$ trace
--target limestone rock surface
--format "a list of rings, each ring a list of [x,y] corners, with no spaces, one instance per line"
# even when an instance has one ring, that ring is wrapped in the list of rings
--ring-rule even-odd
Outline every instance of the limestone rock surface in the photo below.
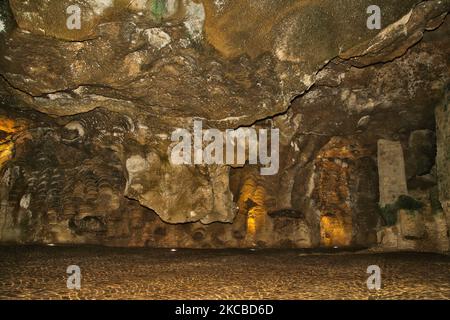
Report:
[[[0,241],[22,243],[73,243],[129,246],[180,247],[320,247],[349,246],[438,251],[448,250],[450,213],[448,140],[450,136],[447,92],[450,81],[449,0],[380,0],[381,29],[367,29],[370,1],[336,0],[133,0],[8,0],[0,4]],[[173,149],[172,133],[179,129],[192,133],[194,121],[202,121],[204,129],[230,130],[240,128],[279,129],[279,169],[276,175],[261,176],[260,165],[252,165],[247,157],[241,165],[172,164],[169,152]],[[407,193],[425,205],[415,218],[404,213],[394,225],[386,225],[379,208]],[[389,140],[395,147],[395,154],[386,166],[384,147]],[[80,10],[80,29],[67,26]]]

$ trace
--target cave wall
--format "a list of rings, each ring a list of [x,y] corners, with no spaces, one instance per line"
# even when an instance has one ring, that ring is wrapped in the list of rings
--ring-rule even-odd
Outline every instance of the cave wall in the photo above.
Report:
[[[83,13],[81,30],[67,30],[64,10],[72,1],[41,0],[30,2],[12,0],[1,3],[0,62],[0,176],[0,243],[52,243],[133,246],[207,248],[240,247],[340,247],[355,246],[434,251],[448,251],[448,159],[445,152],[448,139],[448,113],[442,102],[449,81],[449,1],[381,1],[383,29],[370,31],[366,26],[368,1],[279,1],[232,1],[151,0],[138,2],[78,0]],[[204,129],[277,128],[280,132],[280,161],[277,175],[261,175],[261,166],[247,163],[236,165],[178,165],[171,162],[169,153],[175,147],[170,135],[177,129],[193,130],[194,120],[202,119]],[[395,223],[388,225],[381,209],[405,193],[423,204],[413,215],[399,209]],[[404,156],[392,158],[389,169],[402,175],[391,183],[392,172],[386,172],[380,154],[380,141],[392,141]],[[396,183],[402,183],[401,189],[392,190]]]
[[[447,86],[446,92],[441,104],[436,109],[437,135],[437,172],[438,178],[439,200],[435,202],[438,205],[438,210],[443,210],[447,224],[447,230],[450,230],[450,183],[449,179],[450,161],[450,148],[449,150],[450,142],[449,143],[450,135],[450,128],[449,89]],[[447,236],[449,236],[449,231],[447,231]]]

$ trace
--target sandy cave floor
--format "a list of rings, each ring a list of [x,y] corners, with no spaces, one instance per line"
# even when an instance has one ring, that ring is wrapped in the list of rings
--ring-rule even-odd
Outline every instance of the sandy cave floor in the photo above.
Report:
[[[129,249],[90,247],[0,247],[0,299],[278,299],[450,299],[450,255],[404,253],[388,253],[380,254],[341,252],[337,253],[315,252],[300,250],[179,250],[172,252],[168,249]],[[378,291],[369,291],[366,282],[369,276],[366,272],[369,265],[378,265],[382,272],[382,289]],[[67,290],[68,265],[79,265],[82,275],[81,290]]]

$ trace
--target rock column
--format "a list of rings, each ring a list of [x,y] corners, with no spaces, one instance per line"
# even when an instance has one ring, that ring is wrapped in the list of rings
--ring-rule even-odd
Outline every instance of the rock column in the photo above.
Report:
[[[399,196],[408,194],[405,170],[404,157],[401,143],[397,141],[379,140],[378,143],[378,160],[379,180],[380,206],[382,207],[395,202]]]
[[[439,198],[446,217],[448,230],[450,226],[450,117],[449,94],[448,89],[446,95],[441,105],[436,108],[437,142],[437,158],[436,158],[438,178],[439,192]]]

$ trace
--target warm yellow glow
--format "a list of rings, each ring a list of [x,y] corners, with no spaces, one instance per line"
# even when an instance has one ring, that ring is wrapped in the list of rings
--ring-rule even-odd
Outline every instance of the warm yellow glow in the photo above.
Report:
[[[253,209],[252,208],[249,212],[248,210],[247,225],[247,235],[249,235],[253,238],[255,236],[256,232],[256,218],[255,213]]]
[[[13,133],[17,131],[16,126],[15,128],[15,123],[12,119],[4,118],[3,119],[0,115],[0,131],[2,131],[8,133]]]
[[[352,178],[355,174],[355,162],[361,158],[370,155],[370,151],[359,144],[342,137],[334,137],[329,142],[320,152],[315,162],[317,175],[316,182],[316,188],[314,195],[316,203],[321,215],[320,220],[320,226],[321,244],[324,246],[346,246],[351,245],[352,241],[353,220],[352,215],[351,198],[353,181]]]
[[[13,143],[11,142],[6,142],[0,141],[0,169],[2,168],[4,164],[12,158]]]
[[[335,216],[325,215],[321,217],[320,225],[321,235],[321,239],[322,245],[327,246],[346,246],[350,245],[351,241],[351,230],[346,230],[350,227],[346,227],[343,220]]]
[[[0,116],[0,170],[4,164],[12,158],[13,154],[14,144],[12,141],[12,137],[17,131],[22,129],[22,125],[18,125],[14,120],[7,118],[3,116]]]
[[[241,194],[239,200],[239,206],[241,209],[243,214],[247,214],[247,240],[251,242],[255,242],[258,233],[265,224],[265,219],[267,214],[267,210],[265,204],[267,196],[266,191],[262,186],[258,184],[254,177],[249,176],[245,181],[241,189]]]

